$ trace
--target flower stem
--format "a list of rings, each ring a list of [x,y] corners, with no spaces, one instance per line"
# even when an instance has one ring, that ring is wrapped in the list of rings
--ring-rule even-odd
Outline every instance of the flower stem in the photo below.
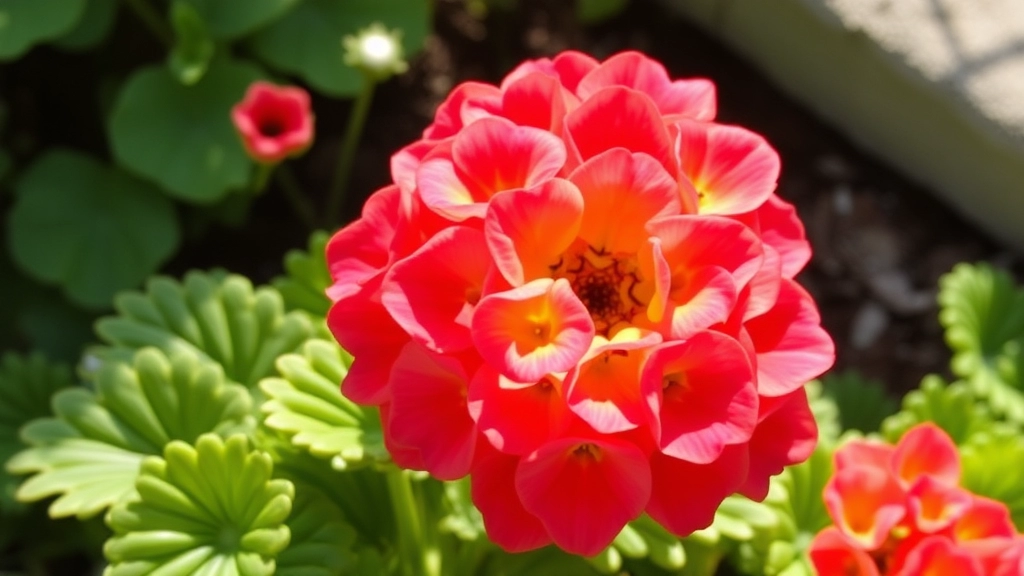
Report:
[[[338,222],[347,184],[350,177],[356,151],[370,107],[376,83],[367,74],[364,78],[363,88],[355,100],[351,109],[345,134],[340,151],[339,158],[328,200],[327,217],[332,222]]]
[[[399,556],[403,574],[407,576],[439,576],[439,563],[435,561],[425,533],[422,515],[423,511],[411,484],[409,476],[406,472],[396,467],[392,467],[385,474],[394,512],[397,531]]]
[[[156,9],[151,5],[149,0],[123,0],[129,9],[146,25],[157,39],[168,48],[172,47],[174,43],[174,34]]]
[[[275,172],[276,182],[281,188],[285,195],[292,209],[299,218],[306,226],[309,231],[316,229],[317,225],[315,211],[307,196],[303,192],[290,168],[284,164],[280,164]]]

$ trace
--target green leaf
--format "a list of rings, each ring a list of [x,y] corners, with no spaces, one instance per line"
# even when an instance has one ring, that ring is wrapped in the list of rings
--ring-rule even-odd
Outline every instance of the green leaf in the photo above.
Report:
[[[293,444],[310,451],[314,456],[330,459],[333,467],[341,469],[357,464],[390,461],[384,442],[377,410],[360,406],[346,399],[339,391],[340,382],[347,373],[346,357],[336,343],[311,339],[304,344],[301,354],[291,354],[280,356],[275,364],[282,377],[266,378],[260,382],[260,387],[267,399],[262,408],[265,418],[264,424],[290,438]]]
[[[300,0],[248,0],[243,8],[239,8],[238,4],[230,0],[183,0],[195,7],[198,13],[206,22],[213,36],[219,40],[236,38],[248,34],[280,17],[302,1]]]
[[[33,419],[51,415],[50,398],[57,391],[74,385],[69,366],[58,364],[50,364],[40,355],[25,357],[12,353],[6,353],[0,359],[0,515],[14,510],[17,506],[13,496],[20,481],[9,475],[3,466],[9,458],[26,447],[19,437],[19,429]]]
[[[66,50],[77,51],[91,49],[103,41],[108,35],[112,29],[116,19],[118,4],[118,0],[87,0],[85,11],[77,25],[67,33],[53,43],[58,47]]]
[[[253,36],[252,47],[261,58],[278,69],[301,76],[309,85],[322,92],[333,96],[348,97],[358,94],[363,86],[364,80],[360,72],[342,63],[342,39],[377,21],[390,29],[399,29],[402,33],[402,43],[405,54],[410,57],[420,51],[430,28],[430,4],[428,0],[348,0],[341,2],[334,0],[305,0],[285,16]]]
[[[341,576],[356,560],[351,549],[356,537],[354,530],[345,520],[343,513],[322,491],[310,484],[295,482],[296,495],[292,512],[287,522],[291,535],[290,545],[278,556],[276,576]]]
[[[124,352],[152,345],[169,353],[181,351],[208,359],[222,366],[229,379],[253,388],[263,378],[274,374],[274,363],[280,355],[296,351],[314,332],[308,317],[296,312],[285,314],[281,297],[272,287],[254,289],[250,281],[244,277],[221,272],[205,273],[192,271],[180,282],[164,277],[151,278],[147,284],[145,293],[133,292],[122,293],[114,300],[117,316],[101,319],[96,326],[97,335],[116,349],[97,352],[102,356],[122,357]]]
[[[224,197],[229,190],[242,187],[248,182],[253,164],[247,155],[231,122],[230,110],[243,96],[248,86],[263,75],[252,65],[214,58],[200,81],[191,86],[183,86],[165,67],[157,66],[143,68],[132,75],[121,90],[110,118],[109,131],[113,152],[118,161],[127,168],[158,183],[168,193],[182,200],[200,203],[210,203]]]
[[[214,54],[215,46],[208,33],[206,24],[194,6],[186,0],[175,0],[171,6],[170,20],[176,36],[176,44],[168,56],[168,64],[172,72],[183,85],[190,86],[199,82],[205,73]]]
[[[20,56],[35,44],[57,38],[73,29],[82,17],[86,9],[86,0],[4,0],[0,5],[0,60],[10,60]]]
[[[1024,460],[1024,439],[1018,430],[1011,427],[1001,426],[974,435],[960,448],[962,471],[961,485],[973,493],[1000,501],[1008,506],[1014,523],[1019,530],[1024,529],[1024,469],[1021,465]]]
[[[308,251],[292,250],[287,253],[284,259],[285,275],[274,279],[272,284],[281,293],[287,310],[303,310],[322,320],[326,316],[331,304],[325,292],[332,282],[326,260],[326,246],[330,236],[326,231],[315,231],[309,238]]]
[[[585,24],[596,24],[612,18],[624,10],[627,5],[629,0],[577,0],[576,7],[576,15],[579,21]]]
[[[82,519],[95,515],[131,491],[140,463],[146,455],[158,455],[171,440],[193,441],[206,432],[226,433],[243,425],[251,412],[251,399],[245,387],[225,381],[220,367],[183,353],[170,359],[157,349],[143,349],[136,354],[132,365],[116,362],[105,363],[96,374],[96,393],[82,387],[61,391],[52,398],[55,417],[35,420],[22,429],[22,438],[31,447],[14,456],[8,463],[9,470],[16,474],[35,474],[18,489],[17,497],[23,501],[33,501],[55,495],[61,496],[50,506],[51,517],[75,515]]]
[[[843,431],[856,430],[865,433],[876,432],[885,418],[896,412],[897,408],[896,402],[888,396],[882,384],[876,381],[865,379],[855,372],[849,371],[841,374],[830,373],[822,379],[822,392],[825,397],[831,398],[839,409],[839,417]]]
[[[179,239],[176,219],[172,203],[149,185],[114,168],[106,167],[83,155],[65,150],[53,150],[34,162],[17,184],[17,198],[9,216],[9,239],[13,258],[20,268],[40,281],[60,285],[71,300],[84,306],[107,307],[116,292],[139,284],[175,252]]]
[[[905,432],[917,424],[927,421],[933,422],[948,433],[956,444],[963,444],[972,434],[989,429],[995,424],[988,409],[977,402],[971,390],[965,383],[957,382],[947,386],[939,376],[931,375],[924,378],[918,390],[911,391],[904,397],[901,411],[883,420],[882,434],[888,442],[896,444]]]
[[[818,427],[818,442],[834,445],[842,434],[842,426],[840,420],[840,409],[835,400],[823,394],[822,383],[817,379],[806,384],[806,390],[809,404]]]
[[[291,512],[295,491],[292,482],[272,478],[273,464],[267,453],[252,450],[245,435],[232,435],[226,441],[215,435],[208,434],[200,437],[194,446],[180,441],[171,442],[163,451],[163,458],[149,457],[142,462],[134,493],[111,509],[105,520],[114,533],[104,547],[104,553],[110,563],[103,576],[122,576],[159,573],[164,576],[269,576],[275,573],[275,558],[289,545],[290,531],[285,522]]]

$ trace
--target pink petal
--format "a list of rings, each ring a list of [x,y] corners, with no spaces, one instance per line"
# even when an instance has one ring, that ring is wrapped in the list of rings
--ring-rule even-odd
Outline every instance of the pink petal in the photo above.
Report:
[[[459,479],[469,473],[472,462],[478,433],[467,407],[468,378],[463,367],[457,359],[436,354],[412,341],[403,348],[392,368],[389,384],[392,393],[390,414],[387,426],[391,436],[396,443],[419,450],[426,469],[434,476],[443,480]]]
[[[579,99],[561,85],[557,77],[535,72],[524,76],[511,83],[502,92],[502,116],[521,126],[530,126],[549,131],[557,135],[561,133],[563,121],[566,113],[579,106]]]
[[[979,496],[973,496],[973,502],[969,509],[959,517],[952,530],[953,537],[960,542],[991,538],[1009,538],[1016,535],[1016,529],[1012,521],[1008,506],[1002,502]]]
[[[471,494],[473,502],[480,511],[489,539],[508,552],[524,552],[550,544],[552,540],[540,520],[525,509],[516,490],[515,480],[520,458],[515,456],[493,453],[474,466],[471,476]]]
[[[426,471],[426,466],[418,449],[402,445],[396,442],[390,433],[388,423],[390,416],[391,405],[389,401],[379,406],[379,414],[385,447],[393,462],[398,466],[405,469],[422,471]]]
[[[889,470],[894,447],[878,440],[862,439],[851,439],[838,448],[834,454],[833,458],[836,471],[841,471],[847,468],[857,466],[866,466],[873,467],[883,470]]]
[[[651,219],[678,213],[681,208],[676,180],[654,158],[642,153],[632,153],[622,148],[614,148],[593,156],[572,172],[569,178],[579,189],[585,206],[579,236],[594,248],[610,253],[635,253],[648,238],[645,226]]]
[[[728,446],[716,460],[707,464],[695,464],[656,452],[651,456],[652,486],[651,496],[645,512],[676,536],[685,537],[697,530],[707,528],[713,522],[715,513],[724,499],[735,491],[745,477],[747,468],[746,451],[742,446]]]
[[[672,342],[659,346],[649,358],[644,368],[642,386],[652,432],[662,452],[668,456],[698,464],[710,464],[720,456],[727,445],[747,442],[754,430],[758,414],[758,401],[752,370],[744,350],[735,340],[721,333],[701,332],[683,342]]]
[[[681,215],[662,218],[648,223],[648,233],[661,239],[663,252],[674,273],[684,272],[707,266],[715,266],[726,269],[733,277],[738,290],[751,281],[763,262],[763,252],[760,241],[754,232],[744,225],[728,218],[709,216]]]
[[[584,208],[583,199],[578,190],[570,181],[554,178],[535,188],[508,191],[495,197],[488,208],[484,226],[486,240],[498,268],[509,283],[517,287],[530,280],[550,276],[550,266],[558,261],[561,255],[576,239]]]
[[[914,482],[907,494],[908,512],[915,519],[914,523],[919,530],[926,533],[936,533],[953,525],[970,507],[973,503],[972,495],[965,490],[955,485],[946,484],[932,476],[923,476]]]
[[[562,84],[570,91],[576,91],[580,81],[585,75],[598,66],[598,62],[589,55],[576,51],[568,50],[560,53],[552,60],[553,66],[559,77]]]
[[[454,226],[438,233],[412,255],[394,264],[385,278],[381,300],[396,321],[417,341],[435,351],[443,353],[462,350],[473,345],[470,325],[473,309],[480,297],[484,281],[491,264],[482,232],[464,226]]]
[[[810,546],[808,553],[812,563],[817,573],[822,575],[873,576],[879,576],[879,571],[874,561],[868,553],[856,546],[837,529],[833,526],[829,526],[816,535]]]
[[[482,218],[486,212],[487,197],[475,194],[465,182],[463,182],[456,170],[454,162],[450,157],[436,156],[425,160],[421,163],[416,175],[416,185],[423,202],[434,212],[452,221],[459,222],[471,218]]]
[[[960,549],[953,542],[942,536],[937,535],[926,538],[922,541],[908,554],[906,563],[897,576],[983,576],[984,572],[981,564],[968,551]]]
[[[550,442],[520,461],[515,478],[516,488],[525,509],[539,518],[557,545],[567,552],[588,556],[596,555],[609,545],[626,523],[637,518],[647,504],[651,488],[651,472],[645,455],[630,443],[606,438],[569,437]]]
[[[547,376],[536,382],[525,385],[509,381],[489,366],[485,365],[478,370],[470,385],[468,408],[479,429],[495,448],[506,454],[525,455],[535,450],[565,428],[568,416],[566,404],[561,395],[561,382],[553,376]]]
[[[569,163],[571,168],[607,150],[618,147],[634,152],[645,152],[660,162],[670,174],[675,175],[678,171],[668,132],[656,107],[646,95],[631,89],[620,87],[608,87],[591,96],[565,118],[565,126],[573,160]]]
[[[456,86],[442,104],[436,110],[434,122],[424,131],[423,138],[430,140],[436,140],[456,135],[468,123],[466,117],[465,110],[470,107],[500,109],[501,91],[493,85],[476,82],[466,82]]]
[[[412,193],[416,187],[416,174],[424,158],[439,144],[435,141],[429,140],[419,140],[402,148],[390,158],[390,170],[393,181],[404,193]]]
[[[739,492],[753,500],[762,501],[768,493],[770,477],[781,473],[786,466],[802,462],[811,456],[817,441],[817,425],[808,403],[805,390],[800,388],[786,396],[775,398],[761,398],[759,411],[771,410],[767,416],[759,416],[760,420],[749,442],[749,474]]]
[[[675,125],[677,132],[676,146],[681,169],[693,183],[699,193],[700,212],[706,214],[741,214],[753,211],[762,205],[774,191],[778,178],[781,164],[777,153],[762,137],[741,127],[682,120]]]
[[[391,245],[396,233],[395,226],[399,218],[401,192],[397,186],[391,185],[377,191],[370,196],[364,205],[361,218],[338,231],[330,239],[326,248],[326,257],[333,284],[326,292],[334,301],[356,286],[363,284],[379,273],[389,264],[391,257]]]
[[[387,383],[391,367],[400,350],[409,340],[408,334],[396,324],[386,309],[375,297],[379,296],[377,289],[378,285],[368,285],[359,292],[334,303],[328,312],[327,321],[328,327],[341,346],[353,355],[354,360],[341,385],[341,391],[346,397],[359,404],[378,405],[388,400],[390,395]]]
[[[745,327],[754,344],[757,356],[758,388],[760,395],[775,396],[786,394],[802,386],[823,373],[834,364],[835,348],[831,338],[820,325],[820,318],[813,299],[793,280],[782,279],[778,299],[774,307],[766,313],[746,322]]]
[[[835,473],[826,486],[824,493],[825,504],[833,521],[846,536],[857,542],[866,550],[875,550],[883,544],[891,532],[903,519],[906,512],[904,495],[899,488],[884,471],[869,467],[851,467]]]
[[[892,457],[893,470],[902,485],[908,489],[922,476],[931,476],[940,481],[953,486],[958,486],[961,472],[959,454],[955,445],[948,435],[939,427],[931,423],[925,422],[914,427],[902,437],[896,447]]]
[[[629,51],[620,53],[608,59],[595,69],[591,71],[580,81],[577,91],[581,98],[585,100],[603,88],[611,86],[622,86],[635,89],[648,95],[655,102],[661,114],[676,114],[701,120],[714,119],[716,108],[715,91],[714,84],[704,79],[683,80],[672,82],[663,66],[639,52]]]
[[[536,382],[549,373],[566,371],[575,366],[587,351],[595,334],[594,325],[589,312],[576,296],[567,280],[546,278],[532,281],[518,288],[489,295],[481,300],[475,310],[472,323],[472,337],[478,351],[487,362],[509,378],[522,382]]]
[[[566,397],[570,409],[584,421],[600,433],[609,434],[631,430],[646,423],[647,419],[640,390],[640,381],[643,365],[651,349],[662,340],[657,333],[648,333],[637,339],[615,340],[597,345],[589,351],[583,361],[566,375]]]
[[[556,175],[566,162],[566,151],[561,139],[544,130],[527,126],[518,126],[507,120],[499,118],[484,118],[465,128],[456,138],[452,148],[453,158],[460,177],[473,192],[475,198],[488,199],[501,191],[536,186]]]
[[[804,227],[793,205],[772,194],[756,211],[761,239],[767,245],[772,247],[780,255],[782,275],[787,278],[793,278],[800,272],[811,258],[811,247],[806,238]]]

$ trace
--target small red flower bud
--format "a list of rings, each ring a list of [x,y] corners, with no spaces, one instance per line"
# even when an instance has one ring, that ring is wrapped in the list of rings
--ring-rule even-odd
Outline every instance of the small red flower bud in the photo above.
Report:
[[[275,164],[289,157],[301,155],[312,143],[314,134],[314,121],[308,93],[300,87],[279,87],[264,81],[257,81],[250,85],[243,100],[232,109],[232,120],[249,155],[258,162],[265,164]]]

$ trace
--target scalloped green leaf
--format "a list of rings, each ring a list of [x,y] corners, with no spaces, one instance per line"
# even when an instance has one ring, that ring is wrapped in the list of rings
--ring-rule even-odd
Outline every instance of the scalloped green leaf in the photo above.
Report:
[[[260,387],[267,399],[262,408],[265,417],[264,425],[289,437],[291,442],[318,457],[330,459],[334,468],[343,469],[353,465],[391,460],[384,444],[377,410],[359,406],[342,396],[339,389],[340,383],[347,373],[346,357],[335,343],[319,340],[308,340],[300,353],[280,356],[275,364],[282,377],[266,378],[260,382]]]
[[[73,29],[82,17],[86,9],[86,0],[5,0],[0,6],[0,60],[9,60],[19,57],[35,44],[57,38]]]
[[[225,440],[214,434],[206,434],[198,438],[194,447],[182,441],[173,441],[162,451],[163,458],[152,456],[143,461],[132,494],[111,509],[105,520],[114,533],[104,547],[104,554],[110,563],[103,576],[134,576],[148,574],[167,576],[269,576],[275,573],[275,558],[288,546],[291,535],[286,521],[292,511],[295,489],[291,481],[272,478],[273,462],[267,453],[251,449],[245,435],[234,435]]]
[[[233,39],[250,33],[280,17],[302,1],[300,0],[248,0],[242,9],[234,2],[222,0],[184,0],[194,6],[199,15],[204,19],[212,35],[217,39]]]
[[[312,233],[308,243],[308,250],[291,250],[285,255],[284,262],[285,275],[275,278],[271,284],[281,293],[287,310],[302,310],[318,318],[325,318],[331,303],[325,292],[332,282],[326,260],[326,246],[330,236],[327,232],[319,230]]]
[[[886,440],[891,443],[896,443],[903,434],[915,425],[927,421],[933,422],[948,433],[957,444],[963,444],[972,434],[989,429],[995,424],[990,412],[986,406],[977,402],[971,388],[963,382],[956,382],[947,386],[940,376],[930,375],[923,379],[918,389],[910,392],[904,397],[901,410],[883,421],[881,431]]]
[[[884,419],[897,411],[897,403],[887,394],[883,385],[876,381],[866,379],[854,371],[848,371],[841,374],[829,373],[822,378],[822,395],[832,399],[837,407],[842,431],[855,430],[865,433],[870,433],[878,430]]]
[[[271,287],[254,288],[247,278],[222,272],[207,273],[194,271],[187,274],[182,282],[163,277],[151,278],[147,284],[145,293],[133,292],[122,293],[114,300],[117,316],[100,319],[96,325],[97,334],[115,349],[114,357],[145,346],[154,346],[168,353],[183,351],[219,363],[229,379],[253,388],[263,378],[274,374],[274,363],[280,355],[296,351],[314,333],[310,320],[300,312],[285,313],[281,295]]]
[[[1024,460],[1024,439],[1019,430],[1005,426],[999,426],[989,430],[975,434],[960,448],[962,470],[961,485],[975,494],[988,497],[1005,503],[1018,530],[1024,529],[1024,469],[1021,465]]]
[[[174,440],[192,441],[207,432],[227,433],[247,425],[251,412],[251,396],[245,387],[226,381],[219,366],[182,353],[169,359],[159,350],[149,348],[138,351],[131,365],[120,362],[106,362],[96,373],[96,392],[83,388],[64,389],[52,398],[54,417],[34,420],[22,429],[22,438],[30,447],[9,460],[7,469],[16,474],[34,474],[19,487],[17,498],[23,501],[34,501],[55,495],[59,496],[49,508],[52,517],[74,516],[85,518],[95,515],[131,491],[141,462],[145,456],[162,454],[165,445]]]
[[[9,215],[9,239],[12,256],[21,269],[42,282],[59,285],[72,301],[89,307],[107,307],[116,292],[139,284],[174,253],[180,240],[173,204],[150,185],[115,168],[105,166],[89,157],[72,151],[58,149],[50,151],[34,162],[18,182],[16,201]]]
[[[430,28],[431,13],[429,0],[347,0],[343,3],[332,0],[305,0],[282,18],[257,33],[252,39],[251,46],[261,58],[282,71],[299,75],[311,86],[319,91],[333,96],[348,97],[358,94],[365,82],[359,71],[344,64],[342,60],[342,39],[378,21],[390,29],[401,29],[404,53],[410,57],[420,51]]]
[[[118,4],[118,0],[87,0],[85,10],[75,27],[55,41],[54,45],[62,49],[76,51],[86,50],[94,47],[103,41],[109,34],[116,20]]]
[[[356,538],[355,530],[345,521],[343,513],[321,490],[310,484],[295,482],[296,494],[292,512],[286,523],[291,531],[291,543],[278,557],[276,576],[341,576],[356,562],[355,553],[351,550]]]
[[[249,180],[253,164],[244,149],[230,120],[230,110],[243,96],[249,85],[264,76],[259,69],[250,64],[215,57],[197,84],[183,86],[165,66],[152,66],[140,69],[131,76],[120,91],[109,121],[109,134],[113,153],[119,163],[134,172],[157,183],[169,194],[182,200],[199,203],[211,203],[224,197],[230,190],[244,187]]]
[[[3,466],[9,458],[26,447],[19,437],[20,428],[32,420],[51,415],[50,400],[52,395],[60,390],[71,387],[75,384],[69,367],[62,364],[52,364],[39,354],[26,357],[13,353],[5,353],[0,360],[0,515],[17,507],[14,496],[19,480],[8,474]]]

